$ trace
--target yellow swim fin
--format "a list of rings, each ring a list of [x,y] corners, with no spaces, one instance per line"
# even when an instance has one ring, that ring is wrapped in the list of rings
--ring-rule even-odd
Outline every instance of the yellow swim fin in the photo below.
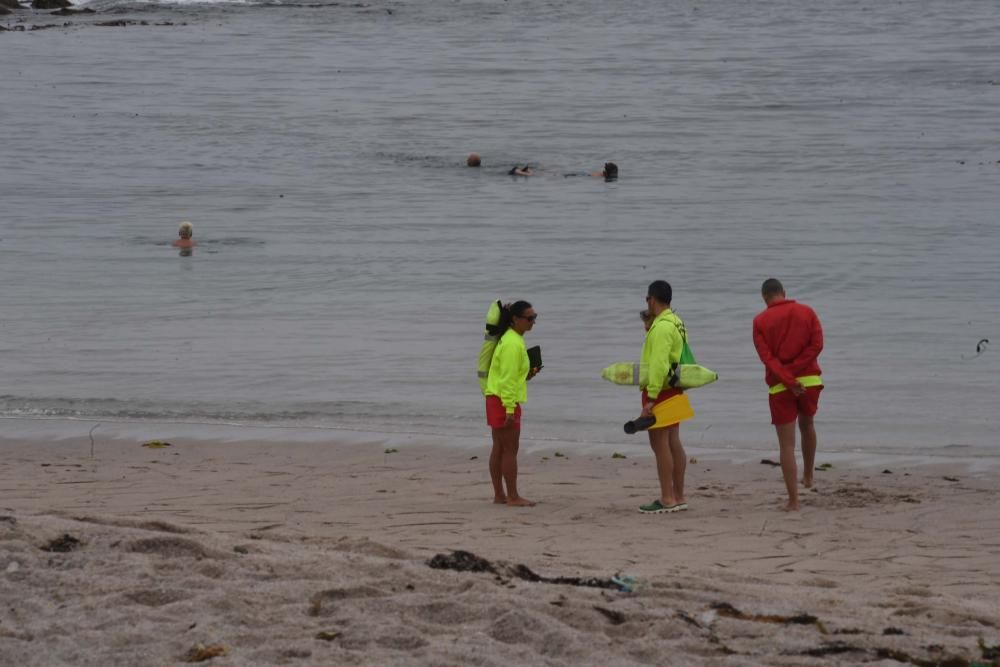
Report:
[[[693,418],[695,414],[686,393],[681,393],[663,401],[653,407],[652,412],[653,416],[656,417],[656,423],[648,429],[650,430],[667,427]]]

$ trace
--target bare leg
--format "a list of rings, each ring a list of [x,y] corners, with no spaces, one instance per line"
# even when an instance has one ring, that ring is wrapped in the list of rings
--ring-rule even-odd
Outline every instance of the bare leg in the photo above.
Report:
[[[502,444],[501,467],[501,474],[506,485],[507,497],[507,505],[514,506],[534,506],[534,502],[520,496],[517,489],[517,477],[518,473],[517,458],[519,447],[519,439],[520,431],[513,426],[496,429]]]
[[[495,494],[494,503],[499,504],[504,504],[508,501],[503,488],[501,466],[503,446],[497,429],[491,429],[493,443],[490,455],[489,464],[489,471]]]
[[[798,419],[799,427],[802,438],[801,446],[803,457],[803,465],[804,469],[803,474],[802,481],[804,488],[811,488],[813,484],[813,472],[815,468],[815,458],[817,447],[817,437],[814,424],[814,419],[810,416],[800,415]]]
[[[681,442],[679,432],[679,424],[662,429],[668,432],[668,441],[673,463],[673,473],[672,478],[675,495],[677,503],[685,503],[684,485],[687,463],[686,453]]]
[[[785,509],[797,512],[800,508],[798,494],[797,470],[795,454],[795,421],[775,426],[780,448],[780,463],[789,498]]]
[[[670,448],[668,431],[667,427],[648,431],[649,441],[655,457],[661,492],[660,502],[667,507],[672,507],[678,504],[675,493],[673,480],[674,470],[674,463]]]

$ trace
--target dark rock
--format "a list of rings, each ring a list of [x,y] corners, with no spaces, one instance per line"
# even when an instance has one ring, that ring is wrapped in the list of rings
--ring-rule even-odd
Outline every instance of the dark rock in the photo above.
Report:
[[[124,27],[128,25],[133,22],[125,20],[114,20],[116,21],[98,22],[94,23],[95,26],[106,27]]]
[[[33,0],[31,6],[36,9],[58,9],[72,6],[72,2],[68,0]]]
[[[0,8],[5,8],[11,10],[21,9],[20,3],[16,0],[0,0]]]
[[[3,6],[0,6],[0,15],[5,15],[10,14],[13,12],[11,10]],[[0,29],[5,30],[7,29],[0,26]]]

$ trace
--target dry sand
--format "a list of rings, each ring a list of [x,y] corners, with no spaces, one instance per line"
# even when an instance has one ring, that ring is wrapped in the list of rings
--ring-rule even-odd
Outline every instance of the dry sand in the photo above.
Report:
[[[754,462],[738,464],[704,453],[688,469],[690,511],[671,515],[639,515],[636,506],[657,496],[652,458],[645,452],[624,459],[553,451],[521,452],[521,488],[539,506],[519,509],[493,505],[486,467],[487,450],[437,448],[415,443],[386,454],[384,444],[174,442],[170,448],[148,449],[133,441],[101,441],[91,459],[87,439],[4,443],[0,470],[0,665],[181,665],[194,647],[221,653],[203,664],[220,665],[941,665],[984,664],[1000,642],[1000,506],[992,472],[960,466],[870,466],[840,463],[816,473],[816,489],[805,493],[801,514],[784,514],[780,469]],[[635,591],[526,581],[517,564],[545,577],[609,578],[621,572],[638,580]],[[492,562],[494,572],[462,572],[429,568],[428,558],[464,549]]]

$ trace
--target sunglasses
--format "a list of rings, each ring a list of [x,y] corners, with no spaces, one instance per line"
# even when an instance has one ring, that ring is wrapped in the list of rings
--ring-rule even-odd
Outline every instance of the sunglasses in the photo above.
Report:
[[[538,315],[534,314],[530,316],[514,316],[519,318],[529,320],[527,321],[533,322],[537,319]]]

